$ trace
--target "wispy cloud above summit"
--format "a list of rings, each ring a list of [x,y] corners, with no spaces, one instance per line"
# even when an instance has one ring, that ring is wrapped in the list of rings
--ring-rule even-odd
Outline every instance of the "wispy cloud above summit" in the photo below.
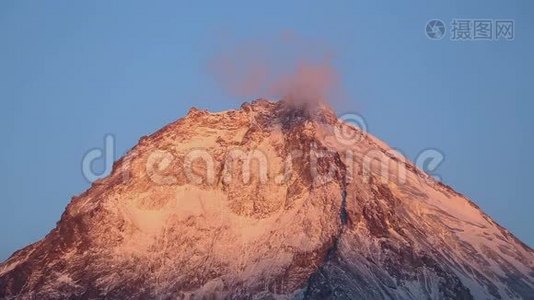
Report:
[[[261,39],[243,40],[226,46],[214,56],[209,65],[209,71],[229,96],[248,99],[262,97],[272,97],[278,99],[284,99],[301,103],[324,101],[333,102],[340,101],[343,94],[340,74],[334,64],[334,52],[326,43],[314,41],[299,36],[295,33],[288,31],[269,38]]]

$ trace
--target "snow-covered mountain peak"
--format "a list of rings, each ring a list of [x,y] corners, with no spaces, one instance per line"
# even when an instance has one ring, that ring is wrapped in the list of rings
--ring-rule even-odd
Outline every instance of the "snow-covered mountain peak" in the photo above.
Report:
[[[0,298],[15,299],[113,298],[204,299],[325,299],[534,299],[534,252],[495,222],[464,196],[426,176],[411,163],[396,155],[381,141],[337,120],[333,111],[325,105],[259,99],[242,105],[240,109],[214,113],[192,108],[185,117],[146,137],[115,164],[112,174],[72,200],[54,229],[43,239],[16,252],[0,266]],[[361,137],[352,144],[339,139],[340,127],[351,137]]]

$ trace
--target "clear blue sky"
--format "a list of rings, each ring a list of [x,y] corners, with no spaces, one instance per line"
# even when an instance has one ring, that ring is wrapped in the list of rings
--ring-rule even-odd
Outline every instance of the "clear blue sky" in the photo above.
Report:
[[[102,146],[105,133],[113,133],[117,138],[118,156],[134,145],[139,138],[184,115],[190,106],[219,110],[231,108],[248,99],[231,99],[206,71],[206,62],[225,46],[222,32],[238,38],[259,38],[291,30],[304,37],[325,41],[337,51],[335,62],[350,100],[342,109],[358,111],[366,117],[370,132],[413,158],[422,150],[430,147],[440,149],[447,158],[437,171],[449,185],[473,199],[487,213],[530,245],[534,245],[534,200],[532,195],[534,158],[532,154],[534,121],[534,1],[415,1],[403,6],[399,1],[340,1],[336,3],[305,1],[251,1],[230,2],[178,1],[159,2],[91,1],[0,1],[0,155],[0,259],[4,259],[15,250],[41,238],[54,227],[70,198],[88,188],[80,168],[82,156],[90,149]],[[515,41],[475,42],[432,41],[426,38],[424,29],[427,19],[439,18],[448,23],[454,18],[515,19]]]

